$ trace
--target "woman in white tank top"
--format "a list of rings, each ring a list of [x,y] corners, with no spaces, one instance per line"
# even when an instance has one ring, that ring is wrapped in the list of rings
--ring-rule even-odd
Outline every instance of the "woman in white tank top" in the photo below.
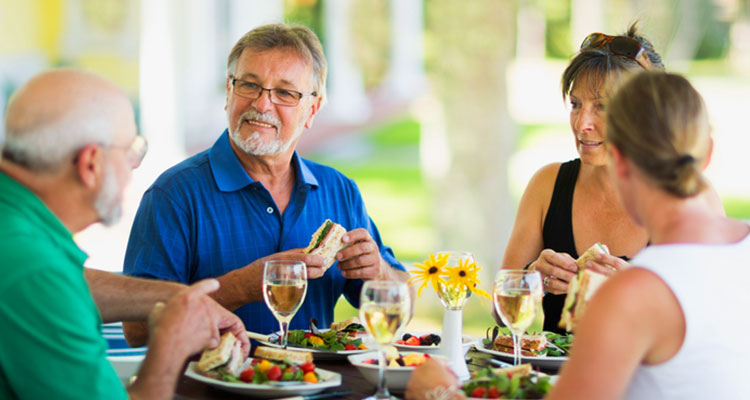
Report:
[[[610,278],[594,295],[577,327],[573,352],[550,396],[554,399],[609,399],[622,398],[645,399],[723,399],[750,398],[750,389],[746,384],[750,351],[744,336],[750,329],[750,319],[746,314],[750,306],[750,299],[745,278],[750,260],[750,227],[745,223],[718,215],[698,194],[705,183],[702,173],[710,158],[712,143],[706,109],[701,97],[685,78],[671,74],[643,72],[630,79],[611,100],[608,110],[608,145],[610,170],[621,200],[631,218],[646,229],[651,243],[631,261],[633,267]]]

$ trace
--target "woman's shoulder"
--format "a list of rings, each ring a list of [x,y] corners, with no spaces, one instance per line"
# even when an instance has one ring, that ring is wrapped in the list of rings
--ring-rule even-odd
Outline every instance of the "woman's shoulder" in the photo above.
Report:
[[[551,192],[553,188],[562,164],[561,162],[553,162],[542,167],[534,173],[527,186],[527,191],[532,191],[536,193],[543,192]]]

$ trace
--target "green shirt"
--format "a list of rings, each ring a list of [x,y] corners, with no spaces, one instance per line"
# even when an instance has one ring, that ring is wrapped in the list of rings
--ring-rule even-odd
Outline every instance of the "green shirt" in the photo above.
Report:
[[[83,274],[83,264],[87,256],[75,243],[70,232],[37,196],[0,171],[0,399],[126,399],[127,395],[113,368],[106,358],[107,344],[99,332],[101,320]]]

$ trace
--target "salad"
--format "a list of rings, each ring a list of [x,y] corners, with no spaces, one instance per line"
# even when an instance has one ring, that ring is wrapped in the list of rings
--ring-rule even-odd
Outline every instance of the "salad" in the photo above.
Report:
[[[491,366],[478,371],[473,374],[471,379],[464,384],[461,389],[467,397],[476,398],[502,398],[525,399],[537,399],[542,398],[548,393],[552,386],[549,376],[544,376],[513,374],[497,373]]]
[[[316,366],[311,362],[307,362],[300,365],[284,362],[265,360],[267,359],[253,358],[251,362],[245,364],[238,377],[233,375],[223,368],[219,368],[215,370],[204,373],[206,376],[224,381],[237,383],[241,382],[258,384],[262,384],[272,382],[297,382],[318,383],[320,378],[316,370]]]
[[[368,348],[362,344],[362,339],[350,336],[349,332],[343,331],[337,331],[331,330],[314,334],[308,330],[289,330],[288,340],[288,344],[297,347],[309,348],[333,351],[350,350],[365,350]]]

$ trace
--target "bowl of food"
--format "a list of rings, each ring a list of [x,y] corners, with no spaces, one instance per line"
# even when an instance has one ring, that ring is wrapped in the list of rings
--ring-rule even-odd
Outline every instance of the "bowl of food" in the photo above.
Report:
[[[431,332],[412,332],[412,333],[404,333],[400,340],[397,340],[393,345],[400,351],[409,351],[420,352],[430,354],[439,354],[440,343],[442,342],[442,337],[438,334]],[[471,348],[473,346],[477,339],[467,335],[462,335],[462,347],[465,355]]]
[[[385,370],[386,385],[390,391],[400,392],[404,391],[413,370],[418,366],[425,362],[427,358],[433,357],[427,354],[418,352],[400,352],[391,346],[386,352],[387,364]],[[378,383],[379,367],[379,356],[377,351],[370,352],[353,355],[348,356],[349,362],[356,367],[367,381],[376,387]],[[438,355],[433,358],[443,358]]]

